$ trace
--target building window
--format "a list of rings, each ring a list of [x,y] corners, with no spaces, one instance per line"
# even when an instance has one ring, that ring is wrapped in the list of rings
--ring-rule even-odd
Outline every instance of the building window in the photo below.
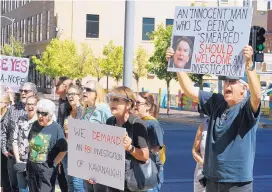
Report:
[[[23,42],[23,20],[21,20],[20,23],[20,41]]]
[[[46,20],[47,18],[46,27],[46,39],[49,39],[50,25],[50,11],[47,11],[47,15]]]
[[[39,28],[40,35],[39,40],[42,41],[43,40],[42,31],[42,13],[40,13],[40,19],[39,17],[40,21],[39,24],[40,30]]]
[[[27,39],[26,43],[29,43],[31,39],[31,19],[30,16],[27,20]]]
[[[40,30],[39,25],[39,20],[40,22],[39,17],[39,15],[36,15],[36,41],[40,41],[40,38],[39,40],[40,34],[39,36],[40,33],[39,28]]]
[[[86,37],[89,38],[99,38],[99,15],[87,14],[86,17]]]
[[[34,17],[31,17],[31,42],[34,42]]]
[[[172,19],[166,19],[166,27],[170,25],[173,25],[173,21],[175,20]]]
[[[150,34],[154,31],[155,23],[155,19],[153,18],[143,18],[142,31],[142,40],[150,40],[150,37],[149,39],[148,34]]]
[[[24,19],[23,22],[23,43],[26,43],[26,37],[27,35],[26,30],[27,26],[26,19]]]

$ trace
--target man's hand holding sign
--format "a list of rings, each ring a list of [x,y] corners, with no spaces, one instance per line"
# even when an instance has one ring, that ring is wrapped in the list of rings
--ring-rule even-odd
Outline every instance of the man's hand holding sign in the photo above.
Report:
[[[195,100],[199,103],[199,111],[210,117],[208,128],[203,172],[205,183],[207,192],[214,191],[237,191],[252,191],[253,169],[253,164],[255,156],[256,140],[256,131],[258,127],[258,122],[260,118],[261,88],[255,69],[251,70],[253,50],[251,46],[246,45],[249,38],[250,25],[252,8],[192,8],[176,7],[176,18],[174,23],[173,36],[177,34],[181,36],[188,36],[188,31],[190,31],[190,24],[182,25],[184,30],[178,30],[177,26],[181,22],[182,18],[196,17],[196,12],[199,13],[198,17],[204,17],[205,9],[207,13],[207,21],[200,20],[194,22],[197,23],[196,32],[198,28],[206,28],[206,37],[209,37],[210,21],[219,17],[226,22],[226,31],[221,33],[227,37],[223,38],[224,42],[219,37],[221,29],[220,26],[216,34],[210,37],[209,41],[221,40],[212,45],[203,41],[205,31],[196,35],[194,39],[194,45],[193,55],[191,61],[191,69],[187,70],[175,68],[171,68],[171,61],[175,61],[176,50],[172,47],[167,49],[166,56],[166,60],[169,61],[168,71],[176,71],[180,85],[185,94]],[[202,91],[196,91],[190,78],[184,71],[195,73],[213,74],[220,75],[220,79],[224,81],[224,94],[209,93]],[[204,46],[204,52],[210,52],[202,56],[210,59],[196,59],[203,50]],[[244,23],[240,29],[238,25],[242,20]],[[224,56],[224,62],[216,62],[221,60],[222,56]],[[183,55],[179,57],[183,59],[187,58]],[[194,26],[190,36],[194,33]],[[249,89],[250,95],[246,95]],[[239,28],[238,33],[234,31]],[[213,14],[209,14],[212,9]]]

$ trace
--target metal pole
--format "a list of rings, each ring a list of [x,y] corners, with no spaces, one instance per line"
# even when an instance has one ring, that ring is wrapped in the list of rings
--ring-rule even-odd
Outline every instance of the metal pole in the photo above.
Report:
[[[132,86],[133,65],[134,43],[134,25],[135,1],[133,0],[126,0],[125,5],[125,26],[124,49],[124,61],[123,80],[123,85],[131,88]]]
[[[12,49],[12,56],[15,56],[13,55],[14,51],[14,46],[13,48],[14,44],[14,39],[15,41],[13,34],[14,20],[16,19],[12,19],[12,31],[11,29],[12,33],[12,38],[13,38],[11,43]]]
[[[222,83],[222,80],[219,80],[219,76],[218,78],[218,93],[220,93],[222,94],[223,87],[222,89],[223,86]],[[220,0],[217,0],[217,6],[220,7]]]

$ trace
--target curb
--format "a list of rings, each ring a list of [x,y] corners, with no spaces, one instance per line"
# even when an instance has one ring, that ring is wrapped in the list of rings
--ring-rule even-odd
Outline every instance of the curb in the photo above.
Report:
[[[198,125],[203,122],[203,121],[205,118],[194,119],[184,118],[185,119],[181,118],[181,119],[176,118],[162,117],[161,117],[156,118],[160,121],[170,123],[179,123]],[[259,125],[260,128],[272,129],[272,124],[271,124],[260,122]]]
[[[189,124],[198,125],[203,122],[205,118],[199,118],[197,121],[196,119],[182,118],[178,119],[180,118],[175,118],[161,117],[156,118],[160,121],[170,123],[180,123]]]

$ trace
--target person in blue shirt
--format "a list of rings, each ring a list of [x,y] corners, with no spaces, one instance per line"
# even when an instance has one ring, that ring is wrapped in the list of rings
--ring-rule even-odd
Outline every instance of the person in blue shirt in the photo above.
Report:
[[[255,155],[256,141],[256,132],[260,118],[261,90],[260,82],[255,70],[251,70],[253,50],[251,46],[245,46],[243,50],[243,54],[246,62],[245,67],[246,76],[242,77],[221,77],[224,82],[224,94],[214,94],[202,91],[196,92],[192,82],[187,74],[183,72],[178,72],[177,74],[181,87],[186,95],[199,102],[199,112],[202,112],[210,117],[208,128],[204,161],[203,173],[206,179],[206,192],[213,192],[215,191],[220,192],[230,191],[249,192],[253,191],[252,187],[253,175],[253,168]],[[166,54],[166,59],[169,59],[173,54],[173,50],[169,48]],[[246,96],[249,89],[250,95]]]

